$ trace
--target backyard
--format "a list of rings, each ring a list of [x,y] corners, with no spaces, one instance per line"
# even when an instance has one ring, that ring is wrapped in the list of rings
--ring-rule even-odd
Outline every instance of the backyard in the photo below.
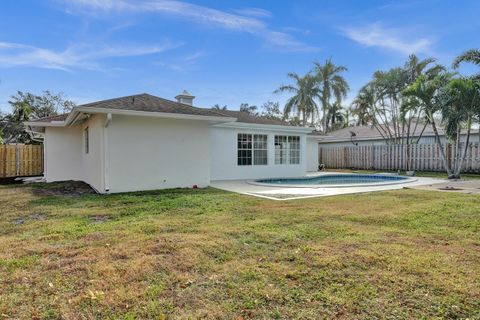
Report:
[[[246,319],[253,318],[428,319],[480,319],[480,197],[473,195],[412,190],[402,190],[286,201],[272,201],[212,189],[171,190],[102,196],[90,194],[86,188],[59,183],[46,185],[9,185],[0,187],[0,319],[132,319],[201,318]]]

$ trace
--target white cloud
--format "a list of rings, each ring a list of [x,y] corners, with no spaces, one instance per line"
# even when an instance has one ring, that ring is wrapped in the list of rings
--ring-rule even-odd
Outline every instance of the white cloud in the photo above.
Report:
[[[96,14],[108,12],[139,13],[156,13],[169,15],[187,19],[191,21],[225,29],[248,33],[264,39],[269,44],[286,50],[295,51],[308,51],[316,49],[297,40],[289,34],[270,29],[262,20],[258,18],[261,12],[264,18],[268,11],[256,8],[250,8],[248,13],[238,14],[231,13],[207,7],[180,1],[172,0],[155,0],[130,2],[131,0],[106,1],[96,0],[63,0],[71,9]],[[252,13],[257,14],[254,18]]]
[[[179,72],[184,72],[194,65],[202,58],[208,55],[205,51],[201,50],[190,54],[185,56],[181,58],[175,59],[174,62],[157,62],[154,64]]]
[[[76,68],[89,69],[100,69],[99,61],[106,58],[117,57],[138,56],[159,53],[179,46],[166,42],[162,45],[148,46],[113,46],[103,45],[99,46],[87,45],[80,45],[70,46],[63,50],[58,51],[17,43],[0,42],[0,67],[28,66],[41,68],[65,70],[66,71]]]
[[[236,13],[247,16],[256,17],[261,17],[268,18],[272,17],[272,13],[269,11],[264,9],[258,8],[244,8],[242,9],[238,9],[234,10]]]
[[[404,54],[421,53],[428,53],[433,42],[433,39],[425,38],[411,39],[398,29],[388,29],[384,27],[379,23],[375,23],[364,27],[354,28],[343,28],[341,29],[346,37],[363,45],[371,47],[380,47],[400,52]]]

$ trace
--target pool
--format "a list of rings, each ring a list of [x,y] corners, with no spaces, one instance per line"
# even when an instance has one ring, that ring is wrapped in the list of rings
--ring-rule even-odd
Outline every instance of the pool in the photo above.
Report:
[[[309,177],[289,178],[259,179],[260,180],[251,181],[252,184],[268,186],[301,187],[320,187],[324,188],[335,187],[357,187],[368,186],[385,185],[405,183],[416,181],[416,178],[405,177],[396,175],[378,174],[321,174],[321,175]]]

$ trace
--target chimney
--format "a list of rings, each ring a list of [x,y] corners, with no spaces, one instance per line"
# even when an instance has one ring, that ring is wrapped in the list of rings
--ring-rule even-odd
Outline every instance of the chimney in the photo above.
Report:
[[[193,99],[196,97],[192,95],[188,92],[189,91],[183,90],[184,91],[175,97],[175,98],[179,103],[186,104],[192,106],[193,104]]]

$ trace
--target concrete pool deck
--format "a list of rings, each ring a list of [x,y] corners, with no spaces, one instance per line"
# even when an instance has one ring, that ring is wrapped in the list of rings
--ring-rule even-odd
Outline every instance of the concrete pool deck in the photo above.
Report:
[[[372,185],[365,186],[324,188],[326,187],[296,187],[274,186],[254,185],[247,182],[250,180],[232,180],[212,181],[211,186],[215,188],[232,192],[275,200],[289,200],[316,197],[340,195],[347,194],[371,192],[379,191],[394,190],[423,186],[428,186],[436,184],[442,184],[448,180],[431,178],[417,177],[415,181],[385,185],[372,186]],[[335,173],[335,172],[322,173],[310,173],[306,176],[316,176]]]

